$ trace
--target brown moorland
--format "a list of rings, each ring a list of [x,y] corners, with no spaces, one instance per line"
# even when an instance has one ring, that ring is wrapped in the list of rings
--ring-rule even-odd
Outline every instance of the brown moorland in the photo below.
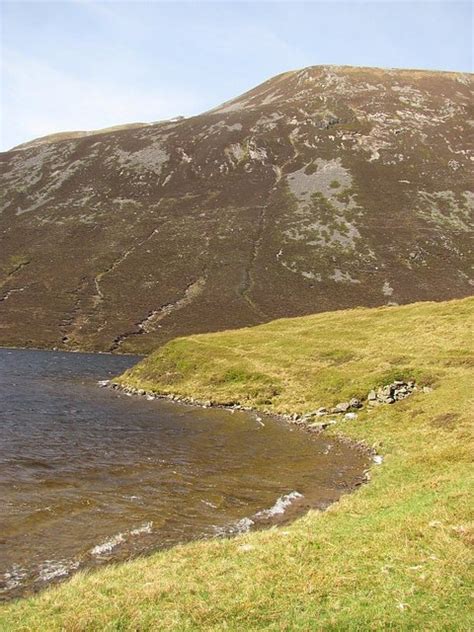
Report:
[[[278,318],[353,307],[459,298],[471,294],[469,247],[473,202],[471,170],[472,75],[442,72],[318,66],[279,75],[224,105],[196,117],[89,132],[72,132],[39,139],[3,153],[0,204],[0,345],[130,352],[147,352],[176,336],[252,325]]]

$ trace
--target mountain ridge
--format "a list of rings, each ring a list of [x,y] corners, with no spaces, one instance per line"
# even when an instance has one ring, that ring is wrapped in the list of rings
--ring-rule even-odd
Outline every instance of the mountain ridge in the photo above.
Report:
[[[44,142],[57,142],[64,140],[108,133],[127,129],[144,127],[179,121],[180,120],[189,119],[218,111],[221,108],[243,97],[247,94],[269,82],[283,78],[305,70],[320,69],[330,69],[349,72],[352,70],[368,70],[373,71],[407,73],[414,74],[418,73],[438,75],[443,74],[455,77],[464,75],[469,77],[474,76],[473,73],[450,71],[399,68],[392,68],[323,64],[321,65],[315,65],[283,72],[276,75],[255,87],[251,88],[237,97],[232,98],[209,110],[193,115],[187,117],[180,115],[157,121],[126,123],[120,123],[103,128],[95,128],[87,130],[65,130],[34,138],[14,146],[4,151],[14,151],[31,147]]]

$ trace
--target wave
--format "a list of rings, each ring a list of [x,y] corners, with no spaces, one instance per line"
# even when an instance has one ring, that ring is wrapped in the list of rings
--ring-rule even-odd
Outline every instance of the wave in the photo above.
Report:
[[[134,536],[146,533],[146,534],[150,534],[152,531],[153,522],[149,522],[145,523],[139,527],[135,529],[133,529],[128,533],[133,536]]]
[[[216,535],[221,537],[246,533],[257,523],[263,520],[267,520],[278,515],[283,515],[288,508],[290,507],[294,500],[305,497],[297,491],[293,491],[278,498],[274,505],[267,509],[262,510],[249,517],[245,517],[234,522],[229,525],[222,527],[214,527]]]
[[[90,552],[94,556],[100,556],[109,553],[120,544],[125,541],[125,536],[123,533],[119,533],[100,544],[93,547]]]
[[[9,592],[22,586],[28,581],[39,582],[47,582],[60,577],[65,577],[78,568],[81,563],[77,560],[60,559],[56,560],[48,559],[43,561],[35,568],[29,570],[18,565],[13,565],[12,568],[3,574],[3,582],[1,582],[0,593]]]
[[[0,587],[0,593],[6,592],[14,589],[22,585],[23,581],[28,575],[28,571],[24,568],[18,565],[13,565],[12,568],[7,571],[3,574],[3,581]]]
[[[117,534],[104,541],[104,542],[95,546],[90,550],[90,554],[96,558],[109,553],[118,546],[126,541],[130,536],[132,537],[144,534],[149,534],[152,532],[153,522],[148,522],[136,528],[126,532]]]
[[[280,497],[271,508],[263,510],[254,515],[256,518],[260,518],[267,519],[275,516],[280,514],[284,514],[287,508],[292,504],[293,500],[300,498],[304,498],[302,494],[296,491],[293,491],[289,493]]]
[[[49,581],[55,578],[67,576],[71,571],[76,570],[79,566],[79,561],[62,559],[60,560],[45,560],[41,565],[39,573],[39,579],[43,581]]]

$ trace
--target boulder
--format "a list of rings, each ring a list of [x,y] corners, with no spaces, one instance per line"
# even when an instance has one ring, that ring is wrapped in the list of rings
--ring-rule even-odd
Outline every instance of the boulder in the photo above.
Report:
[[[309,423],[309,428],[315,430],[324,430],[328,425],[328,423],[326,422],[314,422],[310,424]]]
[[[345,414],[344,417],[347,420],[353,420],[357,418],[357,413],[353,412],[349,412]]]
[[[320,417],[328,414],[328,409],[324,407],[321,407],[315,411],[314,416]]]
[[[351,406],[349,402],[341,402],[337,404],[333,410],[337,413],[344,413],[348,411]]]

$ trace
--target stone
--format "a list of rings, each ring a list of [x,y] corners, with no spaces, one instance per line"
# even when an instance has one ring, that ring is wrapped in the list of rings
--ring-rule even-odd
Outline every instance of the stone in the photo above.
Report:
[[[358,409],[362,407],[362,404],[360,400],[356,398],[352,398],[349,403],[350,407]]]
[[[339,402],[333,410],[338,413],[344,413],[348,411],[350,407],[350,406],[349,402]]]
[[[431,393],[433,390],[433,388],[428,386],[423,386],[422,388],[422,392],[425,393]]]
[[[375,390],[371,390],[368,394],[367,398],[369,402],[373,401],[377,399],[377,396]]]
[[[357,418],[358,417],[357,413],[351,412],[349,412],[345,414],[344,417],[346,420],[353,420]]]
[[[328,425],[328,423],[326,422],[314,422],[310,424],[309,423],[309,428],[313,430],[324,430]]]
[[[304,416],[307,417],[320,417],[328,414],[328,409],[324,407],[321,407],[316,410],[311,412]]]

